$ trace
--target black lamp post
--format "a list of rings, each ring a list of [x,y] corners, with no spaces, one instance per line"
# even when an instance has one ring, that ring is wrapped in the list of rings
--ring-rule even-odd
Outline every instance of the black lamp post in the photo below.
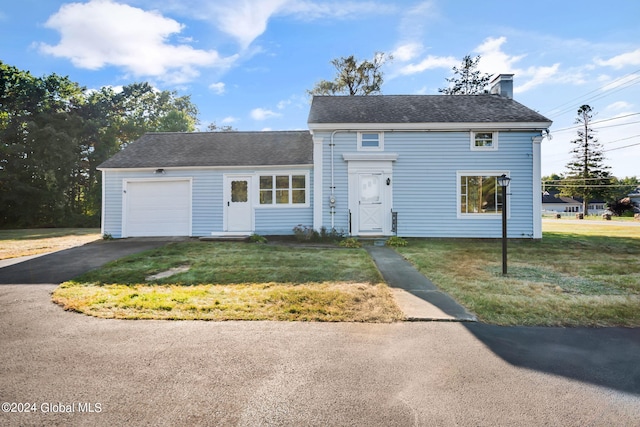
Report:
[[[507,188],[509,185],[511,179],[505,174],[503,174],[497,178],[498,185],[502,186],[502,274],[505,275],[507,274]]]

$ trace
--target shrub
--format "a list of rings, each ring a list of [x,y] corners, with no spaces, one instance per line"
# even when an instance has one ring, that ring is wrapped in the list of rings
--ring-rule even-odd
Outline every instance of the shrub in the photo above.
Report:
[[[396,236],[392,236],[384,243],[388,246],[397,247],[402,247],[407,246],[408,242],[404,239],[400,237]]]
[[[334,242],[340,240],[344,236],[344,232],[338,231],[335,228],[329,229],[323,226],[319,232],[312,227],[299,224],[293,228],[294,235],[298,241],[305,242],[311,241],[316,242]]]
[[[267,243],[267,239],[265,237],[255,233],[251,235],[248,240],[252,243],[265,244]]]
[[[353,237],[349,237],[349,238],[344,239],[339,242],[339,246],[347,248],[358,248],[362,247],[362,243],[357,239]]]
[[[630,215],[628,216],[633,216],[634,209],[634,205],[628,197],[623,199],[611,201],[607,203],[607,207],[614,215],[619,216],[626,216],[627,211]]]
[[[320,236],[318,232],[309,226],[305,226],[300,224],[293,228],[294,235],[298,241],[315,241],[319,240]]]
[[[334,228],[331,228],[330,230],[323,226],[320,230],[320,239],[325,242],[337,241],[343,238],[345,234],[343,231],[339,231]]]

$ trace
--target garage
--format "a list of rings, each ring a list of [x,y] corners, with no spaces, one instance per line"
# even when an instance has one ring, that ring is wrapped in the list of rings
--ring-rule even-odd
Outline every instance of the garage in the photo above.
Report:
[[[150,236],[191,236],[191,179],[162,180],[130,180],[124,182],[123,205],[123,237]]]

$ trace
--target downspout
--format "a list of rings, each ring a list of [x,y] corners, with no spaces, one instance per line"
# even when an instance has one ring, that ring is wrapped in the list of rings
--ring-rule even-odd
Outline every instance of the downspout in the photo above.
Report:
[[[534,136],[532,139],[532,155],[533,159],[532,166],[532,180],[533,186],[532,190],[533,202],[532,206],[533,222],[533,239],[542,239],[542,194],[540,191],[542,183],[541,182],[541,143],[543,139],[543,136]]]
[[[330,196],[330,200],[329,207],[330,205],[331,227],[332,231],[335,227],[335,195],[334,172],[334,145],[335,147],[334,138],[335,134],[339,132],[339,130],[334,130],[331,135],[330,140],[330,167],[331,173]]]

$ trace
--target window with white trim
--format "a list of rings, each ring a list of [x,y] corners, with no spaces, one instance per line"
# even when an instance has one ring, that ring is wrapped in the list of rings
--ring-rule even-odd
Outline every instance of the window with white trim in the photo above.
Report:
[[[265,175],[261,174],[259,177],[259,204],[263,206],[272,205],[303,205],[307,204],[307,175],[291,173],[293,174],[275,174]]]
[[[373,151],[379,151],[383,150],[383,132],[358,132],[358,150],[362,150],[364,151],[368,150]]]
[[[501,215],[503,207],[502,196],[502,189],[498,184],[497,178],[503,173],[458,173],[458,204],[459,208],[458,212],[459,216],[476,216],[480,217],[484,215]]]
[[[471,150],[483,151],[488,150],[497,150],[498,146],[498,132],[486,131],[472,131],[470,139]]]

